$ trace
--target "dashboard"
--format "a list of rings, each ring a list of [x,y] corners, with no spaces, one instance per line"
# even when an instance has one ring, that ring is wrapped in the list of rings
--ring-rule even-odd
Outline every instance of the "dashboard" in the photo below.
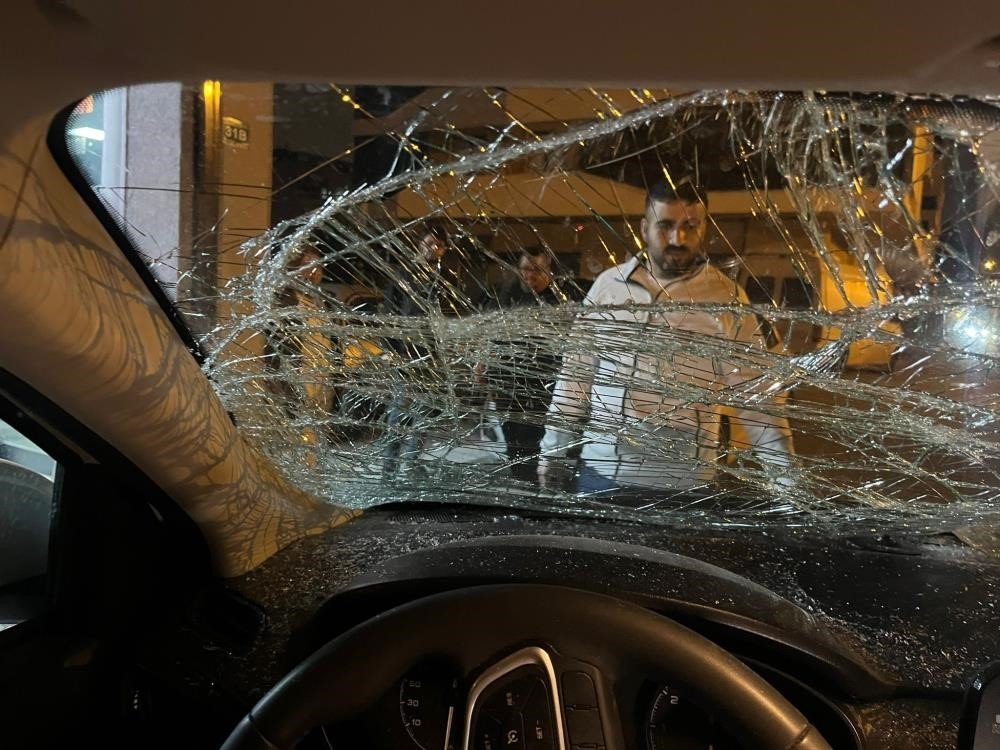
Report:
[[[771,684],[702,635],[647,609],[607,595],[559,586],[531,584],[498,584],[449,590],[401,605],[338,636],[310,655],[256,705],[228,750],[259,745],[261,741],[280,746],[321,724],[320,737],[327,747],[429,747],[486,750],[621,750],[634,747],[755,747],[830,750],[818,727]]]
[[[618,685],[599,698],[600,675],[589,664],[560,656],[543,647],[524,647],[491,665],[471,682],[445,661],[429,659],[414,666],[369,710],[354,720],[316,730],[305,747],[344,750],[359,748],[407,750],[556,750],[560,747],[597,750],[610,746],[601,718],[601,703],[620,711],[624,747],[648,750],[737,750],[746,746],[721,718],[701,708],[683,688],[637,676]],[[797,680],[760,664],[749,664],[791,701],[836,749],[860,749],[861,738],[845,711]]]
[[[402,605],[445,591],[496,583],[544,583],[603,592],[668,617],[712,641],[763,678],[814,724],[833,747],[891,750],[914,747],[955,748],[965,689],[997,654],[995,631],[981,604],[999,598],[1000,565],[992,556],[969,549],[940,534],[920,536],[882,529],[816,533],[807,529],[759,534],[737,529],[673,529],[464,507],[436,509],[425,507],[371,510],[356,521],[289,547],[255,572],[230,582],[223,607],[217,598],[199,612],[197,627],[154,642],[144,655],[144,668],[164,684],[182,684],[229,727],[301,660],[335,638]],[[464,748],[469,697],[475,682],[491,668],[527,646],[589,661],[586,654],[565,651],[549,640],[537,637],[500,640],[479,659],[457,664],[436,648],[417,653],[385,675],[383,689],[357,705],[355,712],[311,731],[301,746],[317,748]],[[718,707],[707,707],[672,675],[639,668],[616,676],[611,689],[624,748],[741,747]],[[531,722],[521,727],[512,744],[547,741],[552,729],[538,741]],[[386,640],[387,655],[371,659],[372,670],[392,655],[395,636]],[[452,639],[463,639],[480,628],[448,629]],[[234,614],[232,597],[255,616]],[[490,746],[510,735],[492,734]],[[433,618],[421,628],[434,632]]]

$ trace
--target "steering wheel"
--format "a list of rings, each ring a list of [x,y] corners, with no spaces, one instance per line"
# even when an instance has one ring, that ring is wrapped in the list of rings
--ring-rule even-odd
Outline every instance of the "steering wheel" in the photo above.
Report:
[[[493,688],[518,676],[544,684],[554,750],[586,745],[611,750],[626,747],[613,691],[617,681],[641,675],[679,687],[745,746],[770,750],[829,750],[830,746],[800,712],[764,680],[726,651],[684,626],[641,607],[601,594],[550,585],[508,584],[459,589],[421,599],[392,609],[347,631],[311,655],[269,691],[241,721],[224,744],[223,750],[292,749],[311,729],[355,717],[375,703],[414,663],[431,654],[448,658],[469,678],[478,676],[469,693],[463,721],[463,748],[479,747],[479,721]]]

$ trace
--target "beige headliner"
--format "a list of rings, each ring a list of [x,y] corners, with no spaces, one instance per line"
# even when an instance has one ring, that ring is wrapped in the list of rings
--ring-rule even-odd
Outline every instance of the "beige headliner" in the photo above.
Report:
[[[811,88],[983,94],[1000,92],[1000,46],[989,41],[1000,33],[1000,5],[994,0],[954,3],[832,3],[727,1],[692,4],[593,0],[462,4],[432,0],[420,4],[232,1],[39,0],[4,4],[0,70],[0,362],[121,450],[193,516],[207,535],[220,573],[231,576],[251,569],[290,541],[344,520],[346,515],[289,487],[237,434],[209,385],[140,280],[55,165],[43,142],[53,112],[98,89],[151,80],[250,79],[443,84],[664,85],[679,88]]]
[[[686,88],[811,88],[981,94],[1000,92],[1000,17],[996,0],[859,2],[704,0],[700,2],[565,0],[455,3],[451,0],[361,3],[243,0],[17,0],[4,4],[2,59],[5,120],[49,111],[96,90],[131,82],[207,78],[283,80],[324,79],[343,82],[531,84],[662,85]]]

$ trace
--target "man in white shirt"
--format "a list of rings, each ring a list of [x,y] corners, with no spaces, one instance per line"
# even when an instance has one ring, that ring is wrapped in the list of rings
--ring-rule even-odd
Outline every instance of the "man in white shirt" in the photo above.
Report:
[[[540,483],[552,487],[572,448],[582,445],[576,491],[597,496],[660,490],[692,490],[714,481],[723,413],[731,419],[734,435],[756,454],[779,485],[791,483],[787,473],[793,451],[790,428],[785,418],[742,407],[747,404],[774,404],[767,394],[772,383],[763,382],[759,367],[767,349],[755,316],[738,308],[749,303],[744,289],[710,264],[702,247],[707,225],[707,200],[690,181],[674,185],[659,183],[650,188],[640,228],[645,249],[637,257],[603,272],[595,281],[583,304],[595,309],[580,316],[570,338],[584,343],[565,357],[548,412],[539,465]]]

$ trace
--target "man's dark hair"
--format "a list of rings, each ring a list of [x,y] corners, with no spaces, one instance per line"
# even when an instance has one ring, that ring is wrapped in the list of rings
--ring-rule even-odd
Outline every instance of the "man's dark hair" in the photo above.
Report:
[[[520,252],[519,258],[526,256],[533,259],[547,259],[551,264],[552,258],[548,251],[543,247],[539,245],[531,245],[522,248]]]
[[[449,236],[447,230],[442,225],[426,225],[424,234],[421,237],[421,239],[427,235],[430,235],[443,243],[447,244],[449,240]]]
[[[664,203],[675,202],[681,202],[693,205],[701,203],[708,210],[708,193],[700,189],[689,179],[684,179],[671,185],[668,181],[659,181],[651,185],[648,189],[646,203],[646,211],[648,212],[654,202]]]

